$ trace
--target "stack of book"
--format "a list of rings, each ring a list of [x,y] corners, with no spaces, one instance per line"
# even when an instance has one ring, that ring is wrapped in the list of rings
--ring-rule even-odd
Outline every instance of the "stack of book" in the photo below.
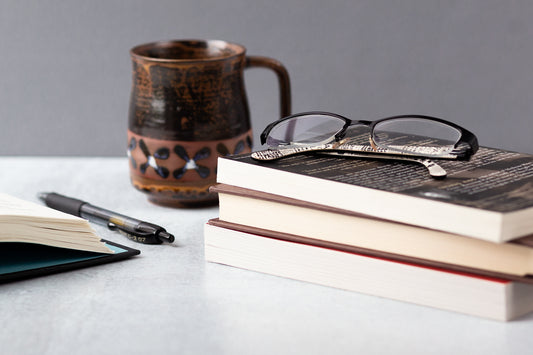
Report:
[[[319,284],[499,320],[509,320],[533,311],[533,155],[524,154],[482,147],[470,161],[438,161],[449,172],[445,180],[433,180],[422,166],[400,162],[299,155],[268,163],[255,161],[246,155],[218,158],[218,185],[212,188],[219,193],[220,213],[219,218],[208,221],[205,227],[205,256],[208,261]]]

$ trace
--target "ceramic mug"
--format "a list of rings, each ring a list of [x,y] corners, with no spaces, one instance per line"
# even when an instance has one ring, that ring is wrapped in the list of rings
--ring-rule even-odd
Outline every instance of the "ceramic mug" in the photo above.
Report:
[[[290,115],[290,81],[287,71],[281,63],[271,58],[245,55],[246,49],[240,45],[217,40],[174,40],[144,44],[134,47],[130,52],[133,65],[133,81],[130,101],[128,131],[128,155],[130,162],[130,175],[133,186],[148,195],[149,200],[157,204],[175,206],[217,202],[217,194],[209,192],[209,187],[216,183],[216,165],[218,156],[251,152],[253,137],[243,75],[244,68],[263,67],[271,69],[277,74],[280,86],[280,117]]]

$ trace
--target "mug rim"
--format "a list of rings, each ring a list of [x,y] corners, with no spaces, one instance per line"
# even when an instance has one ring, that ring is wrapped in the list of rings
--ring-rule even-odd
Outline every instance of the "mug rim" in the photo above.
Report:
[[[245,47],[239,44],[222,40],[210,39],[179,39],[175,40],[170,40],[156,41],[137,45],[130,49],[130,54],[132,57],[154,62],[167,63],[180,63],[193,62],[216,61],[220,61],[225,60],[243,55],[246,51]],[[227,55],[195,59],[189,58],[159,58],[141,54],[139,52],[143,50],[147,50],[153,48],[161,48],[170,47],[180,43],[204,43],[209,47],[216,47],[220,48],[225,47],[229,47],[233,49],[234,53]]]

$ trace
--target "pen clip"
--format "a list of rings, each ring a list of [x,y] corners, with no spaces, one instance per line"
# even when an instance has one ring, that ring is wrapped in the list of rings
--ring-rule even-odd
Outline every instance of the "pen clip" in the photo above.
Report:
[[[138,230],[132,231],[123,227],[117,225],[113,223],[109,222],[107,225],[108,229],[113,231],[117,231],[125,236],[129,239],[133,241],[145,244],[161,244],[162,240],[155,234],[151,232],[141,231],[143,230]]]

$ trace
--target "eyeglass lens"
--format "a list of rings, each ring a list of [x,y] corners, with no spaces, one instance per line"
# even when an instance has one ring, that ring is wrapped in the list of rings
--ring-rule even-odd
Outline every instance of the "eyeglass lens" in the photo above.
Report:
[[[314,144],[333,139],[336,133],[342,129],[345,123],[342,119],[327,115],[313,114],[315,115],[298,116],[281,122],[272,128],[266,140],[266,144],[271,147],[277,147],[282,145],[299,144]]]
[[[417,150],[426,149],[428,154],[442,154],[447,153],[453,150],[455,145],[459,140],[461,136],[461,132],[457,129],[444,123],[422,118],[408,117],[406,118],[399,118],[383,121],[376,124],[373,131],[373,139],[376,145],[380,147],[400,151],[409,151],[411,147],[417,147]]]

